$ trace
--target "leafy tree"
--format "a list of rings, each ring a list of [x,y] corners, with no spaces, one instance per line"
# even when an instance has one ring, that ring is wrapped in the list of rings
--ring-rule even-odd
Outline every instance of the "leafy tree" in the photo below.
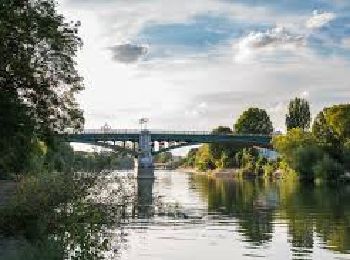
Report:
[[[211,156],[215,161],[216,159],[220,165],[221,163],[221,158],[224,152],[229,158],[232,148],[233,145],[228,143],[211,143],[213,144],[209,144],[209,152]],[[212,130],[212,134],[219,134],[217,135],[224,134],[232,134],[232,130],[228,127],[224,126],[220,126]]]
[[[341,105],[335,105],[331,107],[325,108],[319,113],[315,120],[313,128],[313,133],[318,137],[324,138],[328,135],[336,136],[338,138],[342,141],[346,140],[346,139],[350,138],[350,104],[345,104]]]
[[[350,104],[345,105],[336,105],[328,108],[324,108],[316,117],[312,128],[312,132],[317,139],[321,146],[335,158],[339,160],[343,160],[342,155],[344,149],[344,145],[350,137]]]
[[[234,127],[237,133],[242,134],[270,134],[273,132],[273,128],[272,123],[269,116],[268,115],[265,110],[257,108],[249,108],[248,110],[244,111],[237,121]]]
[[[74,59],[78,49],[82,45],[81,40],[77,35],[77,29],[80,23],[70,24],[66,23],[63,16],[56,13],[55,0],[27,0],[21,1],[9,0],[0,2],[0,100],[0,171],[7,173],[19,173],[25,171],[34,157],[38,166],[40,154],[36,155],[39,139],[50,143],[55,133],[63,131],[68,128],[79,129],[84,123],[82,113],[75,99],[75,95],[83,88],[80,77],[77,72]]]
[[[289,159],[290,163],[290,167],[297,172],[302,179],[307,180],[314,180],[315,175],[314,170],[315,164],[316,166],[319,161],[321,161],[324,155],[324,153],[320,147],[315,144],[312,145],[304,146],[299,147],[293,151],[292,155]]]
[[[318,143],[318,139],[310,132],[306,132],[299,128],[293,128],[286,135],[273,137],[273,144],[275,149],[277,150],[289,167],[297,172],[302,179],[312,180],[315,178],[319,178],[331,180],[336,180],[344,171],[343,166],[333,157]]]
[[[77,129],[81,127],[83,123],[82,113],[75,100],[75,94],[82,90],[81,78],[76,71],[74,58],[81,42],[77,34],[79,23],[73,24],[66,23],[63,16],[56,13],[55,0],[31,0],[21,1],[9,0],[0,2],[0,36],[1,40],[0,51],[0,91],[8,93],[16,101],[26,106],[25,114],[34,122],[35,132],[41,138],[46,138],[53,133],[61,131],[68,127]],[[6,115],[7,111],[1,111]]]
[[[33,137],[34,129],[34,123],[27,115],[27,110],[26,106],[18,102],[18,100],[16,96],[6,91],[0,91],[0,175],[5,178],[10,173],[17,173],[22,172],[29,163],[31,158],[31,156],[35,149],[35,145],[36,141]]]
[[[198,170],[203,171],[210,170],[215,168],[215,165],[212,158],[210,154],[209,147],[207,144],[203,144],[198,150],[196,154],[195,165]]]
[[[163,152],[155,156],[154,161],[158,163],[164,163],[171,162],[173,158],[172,153],[170,152]]]
[[[313,168],[314,173],[316,177],[327,180],[337,180],[344,172],[344,168],[340,163],[329,156],[330,155],[325,154],[321,160],[317,161]]]
[[[186,157],[185,164],[190,167],[195,167],[196,153],[197,155],[198,149],[199,148],[191,148]]]
[[[286,125],[288,130],[295,128],[300,128],[304,130],[309,129],[311,120],[311,116],[309,103],[307,100],[300,98],[296,98],[292,100],[291,100],[289,104],[288,113],[286,116]]]
[[[292,163],[291,158],[292,160],[293,156],[294,151],[301,147],[305,147],[313,145],[315,145],[317,142],[315,138],[312,134],[313,133],[303,131],[299,128],[289,130],[286,135],[283,135],[275,136],[272,141],[274,149],[279,152],[280,155],[285,159],[287,163],[291,164]]]

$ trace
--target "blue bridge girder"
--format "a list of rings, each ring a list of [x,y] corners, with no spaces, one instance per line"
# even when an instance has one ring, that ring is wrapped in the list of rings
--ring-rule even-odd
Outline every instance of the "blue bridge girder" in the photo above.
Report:
[[[271,147],[272,135],[260,135],[238,134],[214,134],[208,131],[173,131],[151,130],[147,130],[150,136],[152,142],[162,142],[175,143],[175,145],[151,152],[155,154],[165,151],[167,151],[185,146],[206,143],[219,143],[228,142],[243,146],[247,146]],[[66,138],[66,141],[71,142],[82,143],[94,145],[100,145],[100,146],[113,149],[113,145],[110,143],[121,142],[127,142],[138,143],[141,132],[140,130],[120,129],[96,130],[90,129],[92,130],[85,130],[75,133],[70,133],[62,135]],[[127,151],[131,149],[124,149]]]

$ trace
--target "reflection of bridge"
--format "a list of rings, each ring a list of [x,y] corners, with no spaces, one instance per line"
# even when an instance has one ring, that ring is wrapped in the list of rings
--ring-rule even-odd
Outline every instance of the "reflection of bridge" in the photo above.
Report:
[[[242,146],[253,146],[270,147],[271,135],[226,134],[220,134],[202,131],[170,131],[148,130],[124,130],[104,129],[102,130],[86,130],[76,133],[66,135],[67,141],[95,145],[111,149],[117,151],[124,151],[134,155],[137,160],[135,160],[137,168],[140,173],[148,171],[152,172],[150,176],[153,176],[153,161],[152,156],[159,153],[186,146],[204,143],[215,143],[228,142]]]

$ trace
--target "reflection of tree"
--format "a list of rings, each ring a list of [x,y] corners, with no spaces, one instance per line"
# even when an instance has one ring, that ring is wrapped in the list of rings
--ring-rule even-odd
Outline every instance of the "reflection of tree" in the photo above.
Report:
[[[239,231],[247,240],[255,245],[260,245],[272,240],[272,235],[273,207],[274,209],[276,201],[270,199],[269,193],[265,193],[263,186],[264,184],[260,182],[240,181],[228,181],[209,178],[202,176],[197,176],[193,179],[200,185],[202,194],[208,198],[208,210],[210,211],[219,212],[236,217],[239,221],[240,228]]]
[[[334,187],[325,185],[320,186],[306,185],[296,185],[293,192],[286,197],[281,206],[281,211],[284,212],[285,218],[288,220],[289,232],[291,236],[291,241],[294,247],[300,250],[306,250],[312,248],[313,244],[313,233],[315,232],[321,238],[327,249],[342,252],[350,251],[350,206],[348,202],[350,198],[350,192],[347,187],[341,186]],[[285,183],[279,187],[283,191]]]
[[[233,181],[214,179],[203,176],[193,176],[191,180],[201,193],[208,201],[208,211],[216,212],[238,218],[239,232],[246,238],[248,242],[258,246],[272,240],[273,222],[279,219],[286,221],[294,258],[305,257],[313,252],[315,234],[319,237],[327,249],[344,253],[349,253],[350,247],[350,202],[350,188],[345,186],[338,186],[334,187],[327,185],[316,186],[310,185],[305,186],[293,181],[283,181],[279,183],[252,181]],[[278,219],[274,220],[274,215]]]

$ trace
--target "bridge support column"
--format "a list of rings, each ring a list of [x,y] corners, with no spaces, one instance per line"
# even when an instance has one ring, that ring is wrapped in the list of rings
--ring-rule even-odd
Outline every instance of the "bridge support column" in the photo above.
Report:
[[[148,130],[142,130],[140,135],[139,138],[139,154],[137,158],[135,158],[135,168],[137,176],[140,179],[153,179],[154,177],[154,168],[152,152],[152,149],[151,136]]]

